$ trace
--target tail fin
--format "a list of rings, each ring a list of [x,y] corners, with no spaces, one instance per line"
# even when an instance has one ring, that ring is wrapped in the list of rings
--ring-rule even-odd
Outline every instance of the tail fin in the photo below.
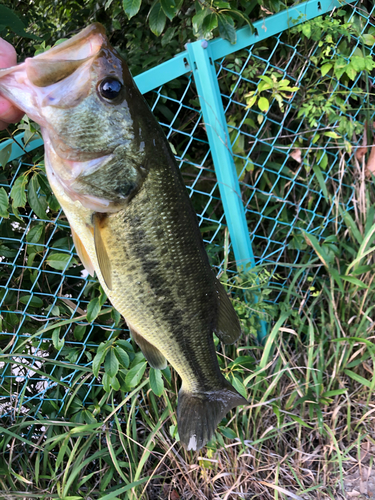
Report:
[[[184,447],[188,450],[198,450],[204,446],[213,436],[217,426],[228,411],[237,406],[241,405],[248,404],[247,400],[242,397],[223,376],[223,386],[212,391],[198,392],[185,391],[182,385],[179,393],[178,406],[177,411],[178,429],[180,440]]]

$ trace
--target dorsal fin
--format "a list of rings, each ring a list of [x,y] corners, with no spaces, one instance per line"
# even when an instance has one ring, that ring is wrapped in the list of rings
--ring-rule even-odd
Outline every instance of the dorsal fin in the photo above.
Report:
[[[97,258],[99,267],[104,280],[106,285],[109,290],[112,290],[112,272],[111,263],[108,256],[104,240],[102,235],[105,225],[107,217],[107,214],[99,213],[94,213],[92,217],[93,224],[94,230],[94,241]]]
[[[162,353],[142,336],[127,322],[130,331],[133,339],[137,344],[140,348],[146,359],[153,368],[158,369],[162,369],[166,368],[167,364],[166,359]]]
[[[222,284],[216,279],[216,289],[218,293],[218,312],[215,331],[220,340],[226,344],[232,344],[241,336],[241,329],[239,320],[227,294]]]
[[[78,255],[83,265],[88,272],[91,276],[94,276],[94,267],[88,254],[81,240],[72,228],[71,229],[72,235],[75,248]]]

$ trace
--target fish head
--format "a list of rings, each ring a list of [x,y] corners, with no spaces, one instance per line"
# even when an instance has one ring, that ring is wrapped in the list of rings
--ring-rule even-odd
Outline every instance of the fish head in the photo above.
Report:
[[[108,177],[112,178],[120,156],[128,156],[134,163],[142,163],[144,144],[138,118],[145,104],[133,80],[125,62],[110,44],[101,25],[94,23],[70,39],[35,57],[26,59],[24,63],[0,71],[0,93],[12,102],[40,125],[45,144],[46,158],[54,173],[69,191],[72,197],[85,195],[105,199],[107,190],[112,205],[127,197],[132,186],[139,184],[141,174],[132,167],[125,174],[132,178],[124,185],[105,186],[105,174],[101,173],[101,188],[96,190],[92,185],[93,178],[100,179],[97,173],[103,164],[107,165]]]

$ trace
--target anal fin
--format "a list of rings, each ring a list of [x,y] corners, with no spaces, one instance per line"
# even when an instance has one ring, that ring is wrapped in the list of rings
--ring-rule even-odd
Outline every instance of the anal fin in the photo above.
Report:
[[[107,214],[98,213],[94,213],[92,217],[93,224],[94,230],[94,241],[96,253],[100,270],[106,285],[109,290],[112,290],[112,272],[111,263],[109,259],[104,240],[102,235],[106,220]]]
[[[94,267],[88,254],[80,238],[79,237],[72,228],[71,229],[73,240],[74,245],[77,253],[83,265],[88,272],[91,276],[94,276]]]
[[[241,329],[239,320],[227,294],[222,284],[216,279],[216,287],[218,294],[218,314],[216,320],[216,327],[214,331],[221,341],[227,344],[233,344],[241,335]]]
[[[153,368],[162,370],[162,369],[166,368],[167,364],[166,358],[164,356],[158,349],[149,342],[142,336],[127,322],[130,331],[133,339],[137,344],[140,348],[148,362]]]

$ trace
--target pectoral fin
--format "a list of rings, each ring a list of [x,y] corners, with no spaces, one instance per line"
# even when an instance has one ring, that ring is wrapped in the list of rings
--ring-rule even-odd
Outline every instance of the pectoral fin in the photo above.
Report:
[[[107,218],[107,214],[98,213],[94,213],[92,218],[94,230],[94,241],[97,258],[100,270],[106,285],[109,290],[112,290],[112,272],[111,263],[109,259],[105,244],[103,237],[103,232],[105,224]]]
[[[222,284],[216,279],[216,287],[218,294],[218,302],[219,304],[215,332],[219,339],[226,344],[232,344],[241,336],[241,329],[238,317]]]
[[[141,349],[145,357],[151,366],[156,369],[162,369],[166,368],[167,364],[166,358],[164,356],[157,348],[150,343],[143,337],[132,327],[127,323],[133,339]]]
[[[88,254],[81,240],[72,228],[71,227],[72,236],[76,251],[83,265],[88,272],[91,276],[94,276],[94,267]]]

